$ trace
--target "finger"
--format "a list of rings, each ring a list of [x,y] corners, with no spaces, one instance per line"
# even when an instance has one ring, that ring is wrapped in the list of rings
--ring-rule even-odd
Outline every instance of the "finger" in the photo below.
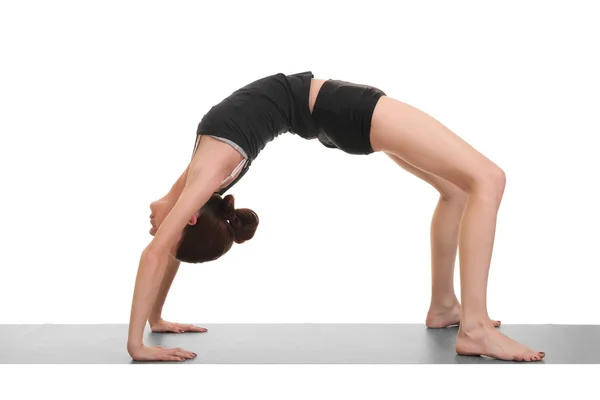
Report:
[[[195,358],[196,356],[196,354],[192,352],[179,348],[177,348],[177,355],[183,356],[187,358]]]
[[[178,350],[179,352],[179,348],[167,348],[169,349],[164,349],[165,354],[174,355]]]
[[[166,332],[181,333],[183,332],[183,328],[182,330],[181,327],[176,324],[170,324],[165,327]]]
[[[177,356],[183,357],[187,359],[192,359],[196,357],[194,354],[194,353],[186,351],[179,351],[174,354]]]
[[[165,350],[165,352],[159,357],[164,360],[181,361],[187,359],[183,354],[179,354],[179,353],[180,352],[176,351]]]
[[[207,330],[208,329],[192,325],[184,325],[183,327],[186,331],[195,332],[206,332]]]
[[[162,359],[162,360],[167,361],[183,361],[186,359],[184,358],[179,356],[165,355]]]
[[[183,357],[191,359],[196,357],[196,353],[189,352],[180,348],[172,348],[174,349],[169,349],[166,351],[168,355],[179,357]]]
[[[170,325],[172,330],[170,332],[181,333],[185,332],[184,326],[180,324],[174,323]]]

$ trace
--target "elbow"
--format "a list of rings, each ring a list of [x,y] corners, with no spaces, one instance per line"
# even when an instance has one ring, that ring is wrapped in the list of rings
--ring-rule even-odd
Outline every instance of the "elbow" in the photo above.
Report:
[[[161,259],[163,258],[160,251],[150,246],[147,246],[142,253],[140,261],[142,265],[155,265],[159,264]]]
[[[139,265],[138,274],[142,274],[142,275],[147,277],[147,279],[152,279],[152,282],[160,282],[163,276],[166,269],[167,262],[167,258],[163,255],[151,249],[145,249],[141,256]]]

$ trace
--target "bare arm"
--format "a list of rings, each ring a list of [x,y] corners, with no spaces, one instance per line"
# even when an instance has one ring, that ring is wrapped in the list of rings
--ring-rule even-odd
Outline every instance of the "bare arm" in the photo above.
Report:
[[[168,260],[166,270],[160,286],[157,297],[151,310],[149,315],[148,322],[151,324],[161,319],[162,315],[162,310],[172,283],[178,271],[180,265],[180,261],[176,259],[171,255]]]
[[[151,242],[142,253],[139,264],[133,297],[127,346],[129,352],[132,356],[140,351],[143,347],[143,334],[146,322],[159,294],[161,283],[165,275],[170,257],[184,228],[191,216],[205,204],[227,175],[227,168],[196,168],[192,166],[188,172],[186,183],[179,198],[171,211],[162,223]]]
[[[177,333],[190,332],[207,332],[206,328],[201,327],[191,324],[185,324],[166,321],[162,317],[163,307],[173,281],[176,275],[180,265],[180,261],[171,256],[167,264],[167,268],[161,283],[158,294],[149,316],[148,321],[152,332],[173,332]]]
[[[188,172],[190,168],[189,164],[188,166],[173,185],[172,186],[167,196],[170,196],[174,198],[179,198],[185,186],[188,176]]]
[[[176,251],[176,247],[183,231],[190,218],[209,200],[240,160],[242,155],[226,143],[217,140],[209,141],[203,146],[199,146],[189,166],[175,184],[173,190],[181,191],[174,206],[161,224],[152,240],[142,253],[139,263],[132,302],[127,347],[130,354],[134,360],[180,360],[193,357],[193,353],[178,349],[164,349],[157,347],[146,347],[143,343],[143,334],[146,323],[161,291],[161,284],[167,273],[169,260]]]

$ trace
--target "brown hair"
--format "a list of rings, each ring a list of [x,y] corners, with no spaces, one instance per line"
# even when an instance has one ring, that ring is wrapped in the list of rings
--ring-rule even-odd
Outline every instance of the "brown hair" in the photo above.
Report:
[[[187,224],[184,229],[176,255],[177,260],[188,263],[200,263],[217,259],[230,250],[234,241],[239,244],[253,238],[259,222],[257,214],[248,208],[234,209],[234,196],[228,195],[223,198],[215,193],[201,209],[196,224],[192,225]]]

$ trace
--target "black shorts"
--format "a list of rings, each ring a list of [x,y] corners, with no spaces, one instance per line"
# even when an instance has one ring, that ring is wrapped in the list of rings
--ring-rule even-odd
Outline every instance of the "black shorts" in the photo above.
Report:
[[[370,140],[371,121],[374,109],[378,101],[385,93],[381,90],[374,87],[337,80],[327,80],[322,86],[316,98],[312,115],[316,124],[320,129],[318,136],[319,141],[327,147],[336,148],[350,154],[369,154],[374,152]]]

